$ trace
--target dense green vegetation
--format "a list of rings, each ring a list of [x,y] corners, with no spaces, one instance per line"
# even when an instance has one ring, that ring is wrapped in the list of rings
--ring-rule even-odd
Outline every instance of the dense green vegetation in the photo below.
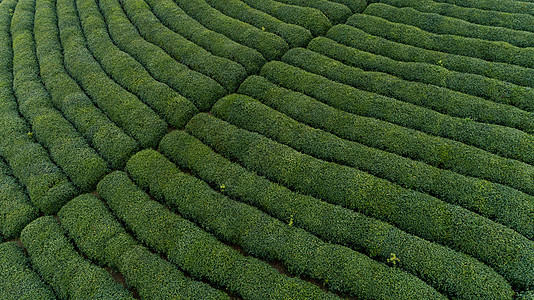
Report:
[[[0,299],[476,299],[532,299],[534,289],[534,0],[1,0],[0,5],[0,293]]]

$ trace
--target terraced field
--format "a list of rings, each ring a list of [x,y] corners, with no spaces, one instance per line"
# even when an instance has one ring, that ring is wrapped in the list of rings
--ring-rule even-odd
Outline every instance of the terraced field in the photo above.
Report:
[[[499,0],[307,0],[1,0],[0,9],[0,299],[485,299],[534,299],[534,0]]]

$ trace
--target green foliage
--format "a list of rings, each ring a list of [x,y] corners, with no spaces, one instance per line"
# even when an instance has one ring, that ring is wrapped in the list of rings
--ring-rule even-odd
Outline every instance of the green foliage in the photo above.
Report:
[[[440,35],[428,32],[412,26],[398,23],[394,23],[381,18],[365,14],[354,14],[347,20],[346,24],[360,29],[370,34],[406,44],[430,50],[440,51],[447,53],[474,57],[493,62],[509,63],[528,68],[534,68],[534,48],[522,48],[514,46],[504,42],[496,41],[489,41],[464,37],[448,35]]]
[[[135,96],[110,79],[86,47],[82,29],[78,19],[74,0],[58,0],[56,8],[58,17],[58,26],[60,30],[61,41],[65,56],[65,67],[72,76],[105,114],[128,134],[138,141],[142,147],[154,147],[167,130],[167,124],[152,110]]]
[[[92,264],[81,256],[69,242],[58,222],[51,216],[46,216],[37,219],[24,228],[21,234],[21,240],[31,259],[32,265],[40,275],[54,290],[58,299],[133,299],[127,290],[112,278],[110,274],[105,270]]]
[[[240,0],[205,0],[209,5],[228,16],[250,24],[262,30],[274,33],[283,38],[287,42],[290,47],[305,47],[312,38],[310,31],[299,26],[285,23],[266,13],[252,8]]]
[[[337,2],[339,1],[317,0],[279,0],[279,2],[297,6],[311,7],[320,10],[323,14],[329,18],[334,25],[340,23],[344,23],[347,19],[352,13],[351,9],[344,5]],[[363,2],[358,0],[357,2]]]
[[[50,97],[39,76],[39,65],[37,61],[33,32],[33,18],[35,1],[29,0],[23,0],[18,3],[12,19],[13,55],[14,91],[19,104],[20,112],[31,124],[37,140],[47,148],[51,157],[65,172],[77,186],[83,190],[91,190],[102,176],[108,172],[108,165],[86,142],[76,129],[53,107]]]
[[[468,37],[485,40],[496,41],[502,41],[518,47],[530,47],[534,46],[534,33],[525,31],[519,31],[501,27],[494,27],[475,24],[454,18],[440,15],[440,14],[420,12],[414,8],[409,7],[399,8],[382,3],[370,4],[365,10],[365,14],[371,15],[382,18],[392,22],[405,24],[414,26],[426,31],[437,34],[445,34]]]
[[[451,54],[437,51],[429,50],[393,41],[388,38],[384,38],[369,34],[364,31],[348,25],[338,25],[331,28],[326,36],[331,39],[348,46],[372,53],[388,57],[398,61],[427,63],[435,66],[440,61],[439,65],[447,69],[465,73],[470,73],[530,87],[534,87],[534,69],[525,68],[505,63],[492,62],[470,57]]]
[[[120,50],[112,41],[108,34],[106,24],[99,10],[97,3],[93,0],[78,0],[77,7],[84,33],[87,39],[87,44],[92,53],[107,73],[117,82],[126,89],[137,96],[141,100],[152,108],[157,114],[161,116],[172,126],[176,128],[182,128],[192,116],[198,112],[192,103],[165,84],[155,80],[142,65],[128,54]]]
[[[64,59],[59,38],[55,9],[52,2],[36,0],[35,25],[34,30],[36,42],[36,49],[40,67],[40,74],[54,104],[76,128],[92,145],[113,168],[122,168],[126,162],[127,158],[132,155],[138,148],[137,142],[128,136],[101,111],[97,108],[65,70],[63,64]]]
[[[526,291],[518,294],[515,299],[518,300],[533,300],[534,298],[534,291]]]
[[[0,157],[0,236],[6,239],[11,239],[18,238],[22,229],[29,223],[38,217],[38,210],[31,205],[29,200],[22,187],[12,175],[8,167]]]
[[[229,17],[216,10],[203,0],[175,0],[176,3],[189,15],[195,19],[204,26],[209,29],[220,33],[239,43],[254,49],[261,53],[267,60],[279,59],[289,48],[286,42],[280,37],[272,33],[264,31],[251,25]],[[233,92],[236,89],[228,89]]]
[[[212,110],[213,115],[244,129],[257,132],[273,140],[291,147],[298,151],[323,160],[331,160],[341,164],[347,165],[414,190],[432,195],[452,204],[461,206],[514,229],[529,238],[534,238],[534,221],[531,217],[534,213],[534,197],[517,191],[508,187],[477,179],[463,176],[457,173],[441,169],[416,161],[340,138],[330,133],[302,124],[254,99],[241,95],[233,94],[218,101]],[[284,100],[282,99],[272,100],[266,99],[265,104]]]
[[[497,124],[516,128],[530,133],[534,132],[534,123],[533,119],[534,113],[521,110],[507,105],[491,102],[475,97],[432,85],[400,79],[395,76],[378,72],[367,72],[361,69],[348,66],[336,60],[306,49],[296,48],[290,50],[282,57],[282,61],[316,74],[327,77],[331,80],[353,86],[359,89],[368,91],[376,94],[394,98],[406,102],[432,109],[447,115],[441,116],[436,115],[432,118],[444,119],[440,122],[454,123],[460,120],[448,117],[469,118],[482,122]],[[450,137],[456,139],[468,139],[464,135]],[[507,129],[499,127],[491,131],[506,131]],[[480,124],[479,126],[492,126]],[[428,111],[425,115],[432,114]],[[512,158],[518,158],[516,154]],[[533,97],[530,90],[530,97]],[[418,123],[414,119],[413,123]],[[421,126],[415,124],[411,126]],[[440,129],[432,129],[435,131]]]
[[[356,169],[317,159],[301,153],[291,148],[254,133],[236,127],[224,121],[202,113],[193,117],[186,127],[187,131],[217,151],[224,153],[227,158],[236,160],[247,168],[267,177],[299,192],[326,200],[331,203],[341,205],[390,223],[405,231],[452,248],[470,255],[482,261],[493,268],[514,286],[519,287],[534,286],[534,242],[506,227],[465,209],[444,202],[431,196],[403,188],[383,179],[378,178]]]
[[[28,259],[24,254],[22,248],[14,242],[8,242],[0,244],[0,298],[7,300],[39,300],[56,299],[53,292],[50,287],[45,284],[34,271],[30,268]]]
[[[197,176],[211,185],[219,187],[220,192],[254,206],[279,219],[287,221],[288,225],[296,226],[316,235],[332,243],[341,244],[364,252],[382,262],[386,262],[391,252],[397,253],[401,260],[399,267],[421,278],[442,292],[462,298],[500,299],[509,296],[511,289],[504,279],[488,267],[468,256],[406,233],[389,224],[303,194],[299,194],[245,169],[236,163],[231,162],[215,152],[195,138],[183,132],[175,131],[164,137],[160,144],[161,151],[181,167],[189,169]],[[368,276],[362,287],[369,281],[376,280],[376,274]],[[466,265],[470,266],[472,272],[465,272]],[[280,249],[287,249],[287,245],[281,245]]]
[[[104,204],[93,195],[89,194],[84,194],[73,199],[62,208],[58,214],[63,226],[68,230],[70,236],[75,242],[80,250],[91,258],[102,264],[108,265],[118,270],[125,276],[128,285],[136,289],[142,298],[161,299],[179,298],[184,299],[223,299],[227,298],[226,294],[216,290],[204,283],[193,281],[188,278],[171,263],[148,251],[145,247],[138,245],[122,226],[111,214]]]
[[[248,74],[257,73],[265,62],[265,58],[256,50],[245,46],[235,42],[224,35],[208,29],[185,13],[173,0],[145,0],[151,7],[154,13],[164,25],[196,44],[216,55],[233,60],[243,65]]]
[[[271,0],[241,0],[254,8],[264,12],[287,23],[298,25],[307,29],[315,36],[324,35],[332,25],[331,21],[320,11],[314,8],[291,5]]]
[[[412,127],[455,137],[454,133],[468,130],[473,133],[461,139],[478,137],[479,132],[474,128],[482,128],[489,129],[491,125],[465,120],[455,120],[449,128],[440,124],[447,124],[450,117],[411,104],[398,101],[375,94],[359,90],[327,79],[323,77],[286,64],[282,62],[269,62],[262,68],[261,75],[273,82],[282,86],[313,97],[330,106],[354,114],[379,119],[406,127]],[[400,142],[392,147],[399,149],[392,152],[442,168],[452,170],[464,175],[472,176],[507,185],[534,195],[534,183],[531,179],[534,175],[534,167],[522,162],[501,157],[471,146],[448,139],[428,136],[416,131],[404,128],[399,131],[407,134],[406,138],[398,139],[398,133],[393,132],[389,134],[388,138],[380,142],[390,145],[395,140]],[[482,139],[481,142],[487,143],[485,147],[492,149],[500,146],[500,139],[491,141]],[[375,129],[374,133],[386,131],[393,126],[389,123],[382,123],[385,128]],[[416,143],[414,138],[422,138],[423,143]],[[499,127],[512,133],[511,128]],[[526,148],[518,148],[521,153]],[[488,145],[495,142],[495,146]],[[343,127],[349,126],[344,123]],[[515,133],[521,134],[520,130]],[[356,126],[355,129],[362,130]],[[497,136],[506,137],[501,134]]]
[[[98,185],[98,192],[106,201],[115,214],[135,233],[137,237],[152,248],[166,255],[169,260],[196,278],[205,279],[218,286],[223,286],[232,292],[246,299],[280,299],[285,298],[308,299],[335,299],[333,295],[321,291],[318,287],[297,278],[291,278],[281,274],[266,263],[252,257],[245,257],[235,250],[219,241],[215,237],[199,228],[194,224],[171,212],[162,205],[153,200],[130,180],[125,172],[114,172],[105,177]],[[139,181],[145,189],[151,184],[151,193],[156,197],[160,197],[167,186],[177,184],[161,180],[165,178],[173,178],[173,174],[164,169],[152,170],[144,167],[152,165],[153,161],[163,159],[162,155],[153,150],[144,150],[133,156],[127,164],[127,169],[136,171],[135,177],[145,179]],[[145,176],[140,173],[149,174],[158,170],[158,179],[151,175]],[[164,186],[152,186],[158,182],[162,182]],[[201,191],[195,190],[194,194],[201,194]]]
[[[477,8],[486,10],[495,11],[507,12],[512,13],[527,14],[534,15],[534,3],[527,3],[531,0],[516,1],[518,0],[486,0],[482,1],[474,0],[433,0],[437,2],[448,3],[465,7]]]
[[[511,13],[480,9],[476,8],[471,8],[459,6],[447,3],[441,3],[430,0],[382,0],[381,3],[399,7],[412,7],[422,12],[431,13],[435,13],[455,18],[462,19],[469,22],[489,26],[502,27],[519,30],[534,32],[534,16],[523,13]]]
[[[152,12],[147,3],[143,0],[135,0],[127,1],[121,0],[122,7],[132,22],[146,40],[160,47],[168,53],[175,59],[191,68],[212,78],[229,91],[234,91],[242,80],[246,77],[246,72],[243,66],[231,60],[213,55],[202,48],[186,39],[163,25]],[[199,107],[200,110],[208,110],[204,107]]]
[[[372,106],[375,114],[381,118],[403,126],[410,127],[431,134],[448,138],[472,145],[499,155],[529,163],[534,163],[534,153],[526,149],[534,148],[534,137],[530,133],[534,133],[534,113],[523,111],[508,105],[499,104],[465,94],[434,86],[402,79],[391,75],[377,72],[367,72],[360,69],[348,66],[325,56],[312,51],[300,48],[296,48],[289,51],[283,56],[282,60],[287,63],[313,73],[326,77],[331,80],[353,86],[358,89],[368,91],[375,94],[361,93],[360,105]],[[388,100],[375,95],[383,95],[402,101]],[[389,116],[385,113],[394,114],[393,109],[398,116]],[[466,122],[466,118],[477,121]]]
[[[495,102],[514,106],[530,112],[534,111],[534,89],[478,75],[448,70],[442,66],[443,61],[438,61],[434,64],[396,61],[390,58],[343,45],[324,37],[318,37],[311,41],[307,48],[311,50],[339,61],[347,65],[362,69],[366,71],[373,71],[387,73],[406,80],[441,86],[453,90],[490,100]],[[463,110],[468,103],[473,102],[487,108],[491,104],[476,98],[471,97],[459,101]],[[448,101],[455,98],[466,97],[455,93],[447,97]],[[425,87],[418,85],[421,90],[430,92],[432,87]],[[508,106],[499,106],[493,109],[502,109],[509,110]],[[444,94],[451,94],[445,90],[439,90]],[[404,83],[405,87],[409,85]]]
[[[157,80],[165,83],[185,97],[192,101],[195,106],[204,109],[209,109],[214,102],[226,93],[226,90],[213,79],[196,71],[191,70],[185,65],[179,62],[173,58],[162,49],[155,45],[146,41],[139,33],[123,11],[118,0],[107,0],[105,1],[99,1],[100,8],[106,20],[109,33],[119,48],[129,54],[142,64],[150,73]],[[193,108],[191,112],[196,111]]]
[[[389,299],[440,298],[439,294],[418,279],[403,272],[398,272],[359,253],[338,245],[329,245],[307,232],[284,223],[252,207],[228,198],[212,190],[207,183],[179,171],[177,167],[162,156],[144,161],[142,168],[128,167],[128,171],[134,179],[149,183],[150,190],[158,190],[159,199],[184,216],[212,232],[220,239],[240,246],[248,253],[267,260],[277,260],[283,262],[290,272],[296,275],[304,275],[322,281],[333,290],[340,291],[357,297]],[[154,171],[150,178],[144,177],[146,168]],[[317,253],[314,259],[310,261],[306,253]],[[159,176],[159,172],[166,175]],[[351,264],[344,264],[349,260]]]
[[[343,4],[351,9],[353,13],[360,13],[364,10],[367,5],[367,1],[365,0],[330,0],[331,2],[335,2]]]

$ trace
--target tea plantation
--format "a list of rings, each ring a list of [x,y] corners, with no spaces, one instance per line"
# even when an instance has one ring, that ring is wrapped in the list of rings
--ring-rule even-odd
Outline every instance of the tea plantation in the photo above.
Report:
[[[0,299],[478,299],[483,300],[534,299],[534,0],[0,0]]]

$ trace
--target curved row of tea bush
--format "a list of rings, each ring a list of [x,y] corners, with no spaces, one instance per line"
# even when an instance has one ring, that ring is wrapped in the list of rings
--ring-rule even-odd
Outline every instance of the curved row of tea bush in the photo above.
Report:
[[[329,242],[344,245],[365,253],[378,261],[385,262],[390,259],[393,252],[399,260],[398,266],[422,279],[444,294],[462,299],[505,299],[510,297],[511,288],[507,282],[490,268],[482,264],[471,257],[406,233],[389,224],[338,206],[330,204],[312,197],[293,192],[282,186],[274,183],[226,159],[212,150],[197,139],[182,131],[173,131],[164,137],[160,144],[161,151],[180,167],[190,170],[197,176],[216,188],[221,193],[259,208],[269,214],[292,225],[303,229],[324,239]],[[469,266],[470,272],[464,272],[465,266]],[[435,265],[442,266],[436,271]],[[367,280],[373,280],[374,275]]]
[[[39,61],[41,77],[48,91],[55,106],[61,110],[64,115],[109,164],[113,168],[122,168],[125,164],[127,159],[137,151],[139,147],[138,143],[115,124],[99,109],[92,102],[65,69],[63,64],[64,59],[58,32],[54,1],[36,0],[34,35],[36,40],[36,50]]]
[[[22,229],[32,221],[38,217],[38,210],[31,205],[29,200],[22,187],[16,179],[12,176],[9,168],[0,157],[0,241],[18,238]]]
[[[261,11],[252,8],[245,3],[239,0],[205,0],[209,5],[226,15],[252,25],[265,31],[274,33],[283,38],[290,47],[304,47],[312,38],[311,32],[309,30],[297,25],[285,23],[274,17]]]
[[[372,35],[362,30],[348,25],[341,24],[333,27],[327,32],[326,37],[344,45],[372,53],[384,56],[398,61],[428,63],[428,64],[441,66],[449,70],[453,70],[458,72],[476,74],[523,86],[534,87],[534,69],[526,68],[505,63],[491,62],[471,57],[424,49],[419,47],[408,45],[377,36]]]
[[[497,27],[474,24],[469,22],[437,14],[420,12],[414,8],[409,7],[399,8],[382,3],[370,4],[363,13],[385,19],[391,22],[400,23],[414,26],[423,30],[436,34],[462,36],[484,40],[497,41],[502,41],[518,47],[534,47],[534,33],[525,31],[519,31],[501,27]]]
[[[99,193],[117,217],[125,223],[130,230],[142,241],[150,247],[167,256],[168,260],[176,264],[183,270],[195,278],[207,280],[213,284],[223,287],[245,299],[282,299],[286,298],[305,299],[338,299],[334,295],[324,292],[314,285],[296,278],[287,277],[263,261],[250,257],[246,257],[218,240],[212,235],[204,231],[191,222],[170,211],[161,204],[153,200],[130,180],[125,172],[116,171],[108,175],[98,184],[97,189]],[[143,166],[146,161],[150,161],[149,157],[156,155],[162,155],[152,150],[144,150],[134,155],[128,163],[127,168],[131,168],[135,165]]]
[[[351,9],[353,13],[359,13],[363,11],[367,5],[368,4],[366,0],[329,0],[329,1],[343,4]]]
[[[216,290],[208,285],[188,278],[170,262],[149,251],[143,246],[139,245],[132,237],[112,215],[106,207],[104,203],[91,194],[84,194],[75,198],[68,203],[59,211],[58,215],[62,225],[68,232],[69,237],[73,239],[79,249],[91,259],[102,265],[107,265],[118,271],[124,276],[129,287],[135,289],[143,299],[228,299],[227,295],[221,291]]]
[[[66,175],[52,162],[46,150],[32,139],[31,129],[23,118],[19,115],[17,102],[12,89],[13,84],[12,61],[13,56],[10,26],[13,12],[17,3],[17,0],[5,0],[0,3],[0,154],[7,162],[14,175],[25,187],[32,204],[38,209],[46,214],[54,213],[76,193],[76,188],[68,179]]]
[[[453,0],[434,0],[437,2],[448,3],[458,5],[465,7],[477,8],[490,11],[499,11],[513,13],[517,13],[534,15],[534,3],[528,3],[528,0],[519,1],[515,0],[486,0],[482,1],[474,0],[465,0],[461,1]]]
[[[288,51],[281,59],[286,63],[304,70],[327,78],[332,81],[352,86],[352,94],[359,96],[360,111],[374,111],[375,115],[400,125],[423,131],[437,136],[441,136],[475,146],[502,156],[530,163],[534,163],[534,153],[528,151],[534,144],[534,137],[530,133],[534,133],[534,113],[520,110],[512,106],[490,102],[486,100],[427,84],[403,80],[388,74],[377,72],[367,72],[361,69],[345,65],[324,55],[302,48],[295,48]],[[303,90],[312,93],[306,83],[312,80],[306,78],[306,73],[301,71],[301,80],[290,79]],[[389,116],[383,111],[395,111],[397,115]],[[326,78],[317,77],[324,82],[328,82]],[[286,78],[282,77],[279,81],[284,82]]]
[[[235,90],[239,84],[247,75],[246,71],[243,66],[236,62],[225,58],[213,55],[201,47],[181,36],[163,25],[152,12],[146,2],[142,0],[120,0],[126,14],[142,36],[148,41],[158,46],[167,52],[176,60],[186,65],[193,70],[197,71],[212,78],[229,91]]]
[[[47,148],[51,157],[65,172],[69,176],[73,183],[83,190],[88,191],[95,187],[97,182],[109,171],[108,165],[100,155],[92,148],[88,144],[78,131],[65,119],[61,113],[54,108],[49,94],[44,86],[40,77],[39,65],[37,60],[33,32],[35,5],[35,0],[20,0],[17,4],[12,20],[13,56],[14,91],[19,105],[19,111],[31,124],[37,140]]]
[[[326,243],[305,231],[284,223],[266,214],[255,208],[229,198],[216,192],[205,182],[182,172],[171,162],[162,155],[155,152],[151,154],[135,156],[127,163],[127,171],[135,181],[141,183],[142,187],[149,189],[154,197],[213,234],[219,239],[239,246],[247,253],[268,261],[281,261],[291,274],[302,276],[306,276],[320,281],[332,290],[342,292],[360,298],[391,299],[440,299],[445,298],[416,277],[379,263],[360,253],[339,245]]]
[[[344,23],[352,13],[351,9],[337,1],[321,0],[277,0],[280,2],[291,5],[314,8],[319,10],[334,24]],[[353,2],[362,2],[361,0],[357,0]]]
[[[273,82],[282,86],[313,97],[330,106],[350,113],[391,122],[383,124],[386,128],[392,128],[392,123],[401,126],[414,127],[414,119],[429,129],[454,132],[477,127],[472,125],[487,125],[467,120],[461,120],[452,128],[440,128],[440,124],[448,117],[413,105],[404,103],[371,93],[357,90],[352,87],[341,84],[282,62],[272,61],[264,66],[260,74]],[[456,141],[434,136],[423,135],[422,139],[427,143],[418,144],[406,143],[407,140],[413,142],[415,136],[401,139],[402,143],[401,155],[425,162],[438,167],[452,170],[465,175],[482,178],[491,181],[507,185],[534,195],[534,183],[531,179],[534,174],[534,167],[523,162],[504,158],[477,148]],[[437,116],[445,118],[439,118],[434,122],[428,122],[418,114],[413,113],[413,108],[419,108],[419,112],[432,113]],[[496,142],[495,147],[500,147],[499,140],[490,141],[481,140],[486,143]],[[380,142],[387,144],[399,137],[391,136],[389,140]],[[433,148],[428,145],[432,140],[436,141]],[[407,128],[397,128],[401,132],[406,132]],[[479,131],[472,131],[475,137]],[[414,130],[410,130],[410,135],[414,135]],[[520,152],[525,149],[519,148]]]
[[[271,0],[241,0],[251,7],[264,12],[287,23],[298,25],[309,30],[313,36],[324,35],[332,25],[331,21],[320,11],[315,8],[291,5]]]
[[[444,87],[452,90],[487,99],[495,102],[513,106],[530,112],[534,112],[534,89],[474,74],[466,73],[449,70],[439,65],[425,63],[397,61],[393,59],[340,44],[330,39],[322,37],[317,37],[310,42],[307,48],[313,51],[329,57],[350,66],[362,69],[366,71],[373,71],[391,74],[405,80],[414,81]],[[488,106],[486,102],[476,98],[470,98],[471,101],[481,102],[484,107]],[[469,102],[465,98],[462,103]]]
[[[174,59],[162,49],[155,45],[148,42],[140,36],[136,28],[130,22],[123,10],[118,0],[105,0],[98,3],[105,19],[110,36],[119,48],[130,55],[143,65],[150,74],[157,80],[166,84],[191,101],[198,108],[202,110],[206,110],[221,97],[226,94],[226,90],[213,79],[198,72],[192,70]],[[183,109],[186,110],[187,106]]]
[[[87,42],[88,47],[94,56],[110,77],[141,100],[150,107],[169,124],[176,128],[182,128],[192,116],[198,112],[196,108],[190,101],[162,82],[156,81],[142,65],[128,54],[120,50],[112,41],[108,33],[107,28],[98,6],[94,0],[77,0],[77,9]]]
[[[24,228],[21,234],[21,240],[30,257],[32,265],[44,281],[50,285],[59,299],[133,299],[128,290],[114,280],[108,272],[83,258],[69,241],[59,223],[51,216],[45,216],[37,219]]]
[[[494,164],[484,153],[476,148],[472,149],[461,147],[458,143],[435,137],[378,120],[355,115],[336,109],[305,95],[279,87],[262,77],[250,76],[241,86],[238,92],[253,97],[296,120],[315,128],[319,128],[345,139],[354,141],[368,146],[415,159],[429,162],[433,165],[438,165],[442,157],[449,151],[457,156],[451,155],[450,158],[459,159],[451,162],[451,167],[457,165],[464,165],[472,160],[483,165],[472,164],[471,170],[486,169],[491,169]],[[480,184],[476,190],[481,199],[491,199],[497,194],[508,195],[512,194],[516,197],[525,199],[522,194],[507,187],[496,185]],[[525,234],[529,231],[527,223],[515,223],[510,226]],[[460,192],[463,187],[458,187],[454,190]],[[497,187],[501,192],[494,193]]]
[[[138,142],[143,147],[155,147],[167,130],[167,124],[151,109],[135,96],[110,79],[87,48],[82,29],[78,19],[75,3],[71,0],[56,0],[56,7],[59,32],[64,55],[64,64],[69,73],[92,99],[95,104],[114,122]]]
[[[442,201],[428,195],[406,189],[387,181],[352,168],[320,160],[301,153],[287,146],[275,142],[267,138],[237,127],[207,114],[201,113],[192,118],[185,128],[188,132],[228,158],[237,160],[247,168],[302,193],[323,199],[331,203],[344,206],[390,223],[405,231],[463,252],[472,256],[491,266],[514,286],[522,288],[534,286],[534,242],[506,227],[465,209]]]
[[[186,13],[207,28],[220,33],[241,44],[254,49],[261,53],[267,60],[279,59],[289,48],[288,44],[280,37],[272,33],[264,31],[251,25],[227,16],[212,7],[203,0],[174,0]],[[123,3],[125,0],[121,0]]]
[[[506,43],[449,35],[439,35],[425,31],[413,26],[398,23],[394,23],[381,18],[365,14],[354,14],[347,20],[346,24],[363,30],[370,34],[386,38],[401,43],[423,48],[452,54],[463,55],[478,58],[489,61],[507,63],[529,68],[534,68],[534,48],[520,48]]]
[[[296,150],[323,160],[332,161],[362,170],[378,177],[383,178],[407,188],[432,195],[449,203],[461,206],[514,229],[529,238],[534,238],[534,197],[525,194],[510,188],[482,180],[463,176],[454,172],[440,169],[390,153],[368,147],[358,143],[342,139],[334,135],[298,122],[250,97],[236,94],[232,94],[218,101],[214,106],[212,110],[213,115],[234,125],[250,131],[256,132],[273,140],[291,147]]]
[[[56,298],[51,288],[45,284],[33,270],[29,266],[29,260],[25,255],[22,248],[14,242],[0,243],[0,298],[6,300],[32,299],[41,300],[51,300]]]
[[[173,0],[146,0],[146,3],[150,5],[153,12],[165,26],[198,45],[202,47],[213,54],[233,60],[239,63],[244,67],[248,74],[253,74],[258,72],[266,61],[264,57],[256,50],[240,44],[217,32],[208,29],[185,13]]]
[[[511,13],[488,10],[484,10],[476,8],[468,8],[447,3],[440,3],[433,0],[382,0],[379,2],[398,7],[411,7],[419,11],[429,13],[434,13],[467,21],[473,23],[490,26],[510,28],[511,29],[534,32],[534,16],[522,13]]]
[[[346,84],[367,92],[360,92],[363,98],[370,98],[385,99],[379,95],[393,98],[401,101],[393,101],[395,106],[406,106],[408,110],[417,111],[420,116],[424,116],[424,120],[413,120],[411,126],[437,135],[441,135],[467,142],[474,143],[481,147],[488,142],[470,141],[460,129],[456,129],[459,133],[452,133],[450,129],[443,129],[438,127],[448,127],[455,128],[454,124],[466,121],[458,118],[465,118],[478,121],[472,122],[471,126],[491,128],[489,131],[507,131],[516,135],[523,135],[516,143],[525,138],[531,138],[527,133],[534,132],[533,113],[524,111],[511,106],[492,102],[476,97],[453,91],[448,89],[413,81],[403,80],[389,74],[378,72],[367,72],[361,69],[345,65],[336,60],[310,50],[301,48],[295,48],[288,51],[282,58],[284,62],[312,73],[323,76],[338,83]],[[528,155],[522,154],[512,154],[511,158],[517,158],[528,161],[532,161]],[[498,153],[505,152],[507,150],[490,149]],[[424,125],[425,122],[432,122],[434,126]],[[515,129],[526,131],[521,132]],[[490,123],[483,124],[479,122]],[[502,127],[507,126],[512,128]]]

